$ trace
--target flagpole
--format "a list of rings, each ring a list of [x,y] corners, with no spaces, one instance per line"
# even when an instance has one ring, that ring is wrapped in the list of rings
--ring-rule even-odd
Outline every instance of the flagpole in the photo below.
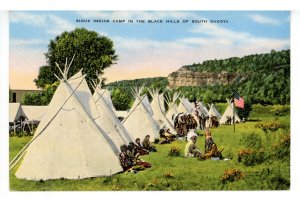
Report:
[[[233,121],[234,133],[235,131],[235,109],[234,98],[234,94],[232,99],[233,101]]]

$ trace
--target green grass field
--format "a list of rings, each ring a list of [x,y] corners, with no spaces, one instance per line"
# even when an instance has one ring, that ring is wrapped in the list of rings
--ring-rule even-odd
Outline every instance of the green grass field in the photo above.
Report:
[[[60,191],[64,190],[71,191],[97,191],[101,190],[105,191],[118,190],[142,191],[147,190],[285,190],[289,189],[290,181],[290,164],[289,157],[282,158],[272,157],[259,164],[251,166],[247,166],[238,161],[238,154],[241,149],[245,148],[245,144],[242,139],[254,133],[261,139],[261,146],[267,155],[276,149],[275,145],[281,141],[283,136],[289,135],[289,124],[290,120],[289,116],[275,117],[266,112],[258,116],[261,107],[255,107],[251,118],[261,119],[261,122],[250,122],[236,125],[236,133],[233,132],[233,126],[222,126],[218,128],[211,129],[215,141],[218,147],[224,147],[223,156],[234,157],[230,161],[216,161],[210,160],[201,161],[195,158],[184,158],[183,154],[186,141],[176,141],[171,144],[160,145],[156,145],[158,152],[143,157],[144,160],[151,163],[152,167],[136,174],[130,173],[117,174],[110,177],[106,177],[77,180],[71,180],[31,181],[17,179],[14,175],[18,165],[10,172],[10,189],[13,191]],[[10,137],[10,160],[15,156],[30,139],[30,137]],[[223,183],[220,178],[223,176],[223,172],[230,169],[240,170],[244,176],[238,180]],[[269,122],[272,121],[280,122],[284,127],[274,131],[265,133],[262,129],[254,127],[258,123]],[[167,156],[171,147],[178,147],[180,150],[180,156],[176,157]],[[198,138],[198,146],[203,152],[204,148],[204,136]]]

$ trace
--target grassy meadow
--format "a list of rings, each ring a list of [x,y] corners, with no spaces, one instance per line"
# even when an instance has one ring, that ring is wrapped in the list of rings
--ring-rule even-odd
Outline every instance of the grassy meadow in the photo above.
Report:
[[[226,161],[215,161],[210,159],[203,161],[193,158],[183,158],[185,143],[187,142],[178,140],[170,144],[160,145],[156,145],[158,152],[142,157],[142,159],[152,164],[152,167],[136,174],[130,173],[119,174],[108,177],[93,178],[78,180],[70,180],[30,181],[17,179],[14,174],[20,164],[17,165],[10,173],[10,190],[15,191],[98,191],[121,191],[126,190],[135,191],[158,190],[265,190],[288,190],[290,186],[289,128],[290,120],[290,116],[275,116],[272,112],[272,106],[264,107],[266,106],[255,105],[249,119],[255,119],[255,121],[250,121],[243,124],[237,124],[235,134],[233,131],[233,126],[222,126],[211,129],[213,137],[217,145],[224,148],[223,156],[233,159]],[[14,157],[32,137],[10,137],[10,161]],[[197,141],[198,147],[202,152],[204,149],[204,136],[199,136]],[[169,152],[172,147],[177,147],[180,151],[180,156],[169,156]],[[239,162],[239,153],[247,153],[241,157]]]

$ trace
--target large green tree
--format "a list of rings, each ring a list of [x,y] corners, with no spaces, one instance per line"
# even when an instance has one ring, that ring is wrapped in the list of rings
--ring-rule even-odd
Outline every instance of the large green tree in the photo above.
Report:
[[[111,65],[117,61],[118,57],[115,52],[113,41],[106,37],[98,34],[97,32],[88,30],[83,28],[76,28],[75,30],[68,32],[64,32],[51,40],[48,46],[48,50],[45,54],[47,65],[40,67],[38,77],[34,80],[38,88],[44,88],[48,84],[53,84],[57,79],[54,74],[55,74],[61,77],[59,70],[56,66],[57,62],[62,69],[64,67],[67,57],[69,63],[74,55],[75,55],[73,62],[69,71],[68,77],[72,76],[81,69],[83,69],[83,73],[86,74],[86,78],[88,82],[90,89],[92,89],[90,82],[91,80],[98,79],[97,74],[103,74],[103,70]]]

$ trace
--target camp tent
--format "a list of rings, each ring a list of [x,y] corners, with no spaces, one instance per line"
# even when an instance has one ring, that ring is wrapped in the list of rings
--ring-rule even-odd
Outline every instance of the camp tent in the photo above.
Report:
[[[101,94],[101,95],[106,102],[114,113],[116,114],[117,113],[112,101],[111,96],[111,94],[109,90],[107,89],[98,89],[98,93]]]
[[[204,106],[203,102],[199,101],[196,102],[196,107],[199,111],[200,113],[199,114],[203,116],[208,117],[209,116],[209,112],[205,105]]]
[[[23,123],[27,118],[27,117],[22,108],[20,103],[9,103],[9,132],[15,132],[19,131],[23,129]]]
[[[235,117],[235,122],[241,122],[240,118],[239,117],[236,112],[236,110],[233,115],[233,111],[233,103],[230,104],[228,104],[228,105],[220,120],[220,124],[232,124],[233,122],[233,116]]]
[[[101,89],[101,82],[96,86],[95,87],[95,91],[93,95],[93,98],[96,104],[97,109],[99,114],[99,116],[96,121],[110,137],[112,137],[114,142],[117,141],[115,145],[119,147],[124,144],[128,145],[133,140],[130,134],[129,133],[119,120],[115,113],[114,112],[114,107],[110,104],[108,103],[106,97],[103,95],[106,93],[105,90]]]
[[[13,123],[18,121],[21,120],[27,119],[27,117],[23,109],[22,108],[20,103],[9,103],[9,123]]]
[[[152,106],[153,114],[154,114],[153,117],[155,119],[159,125],[160,129],[164,127],[165,125],[168,129],[169,128],[172,133],[176,133],[171,122],[168,119],[165,114],[164,101],[163,94],[160,94],[159,95],[158,90],[151,90],[150,93],[152,97],[151,108]]]
[[[141,96],[140,97],[141,88],[139,89],[136,88],[133,93],[136,98],[135,102],[129,112],[128,116],[122,122],[125,127],[130,133],[133,137],[134,139],[139,138],[143,140],[148,133],[150,136],[150,140],[153,141],[157,138],[159,138],[159,126],[152,116],[150,112],[149,111],[149,106],[151,106],[146,104],[150,102],[148,100],[147,95]]]
[[[208,115],[211,117],[217,117],[218,120],[220,120],[222,116],[221,115],[215,107],[213,103],[209,105],[210,107],[209,112],[208,110]]]
[[[193,105],[185,98],[180,98],[180,102],[177,108],[177,111],[180,113],[186,113],[190,114],[193,113]]]
[[[21,106],[23,110],[29,121],[41,121],[41,120],[45,114],[45,113],[47,106],[39,106],[27,105],[23,105]]]
[[[107,176],[118,172],[122,170],[118,158],[118,151],[113,142],[109,139],[107,135],[95,122],[92,116],[93,112],[89,106],[89,101],[92,97],[89,91],[81,91],[80,86],[85,80],[84,76],[81,76],[81,72],[67,80],[66,76],[68,71],[64,70],[63,76],[45,113],[45,115],[39,125],[33,138],[24,148],[10,164],[10,170],[24,155],[24,158],[16,173],[17,178],[32,180],[43,180],[64,178],[67,179],[79,179],[98,176]]]
[[[174,127],[174,124],[173,115],[175,115],[179,113],[177,109],[177,105],[176,102],[179,96],[179,94],[178,93],[174,93],[173,95],[173,99],[168,93],[166,100],[168,107],[168,111],[166,112],[166,116],[169,121],[171,122],[173,127]]]
[[[209,119],[208,120],[208,127],[218,127],[219,123],[219,121],[221,118],[222,117],[215,107],[214,104],[210,104],[210,106],[209,104],[210,108],[208,112]]]
[[[142,102],[144,106],[148,111],[148,112],[152,117],[154,114],[152,108],[147,95],[145,95],[143,99],[141,101],[141,97],[139,94],[138,96],[134,95],[135,96],[135,100],[131,108],[134,108],[142,101]]]

